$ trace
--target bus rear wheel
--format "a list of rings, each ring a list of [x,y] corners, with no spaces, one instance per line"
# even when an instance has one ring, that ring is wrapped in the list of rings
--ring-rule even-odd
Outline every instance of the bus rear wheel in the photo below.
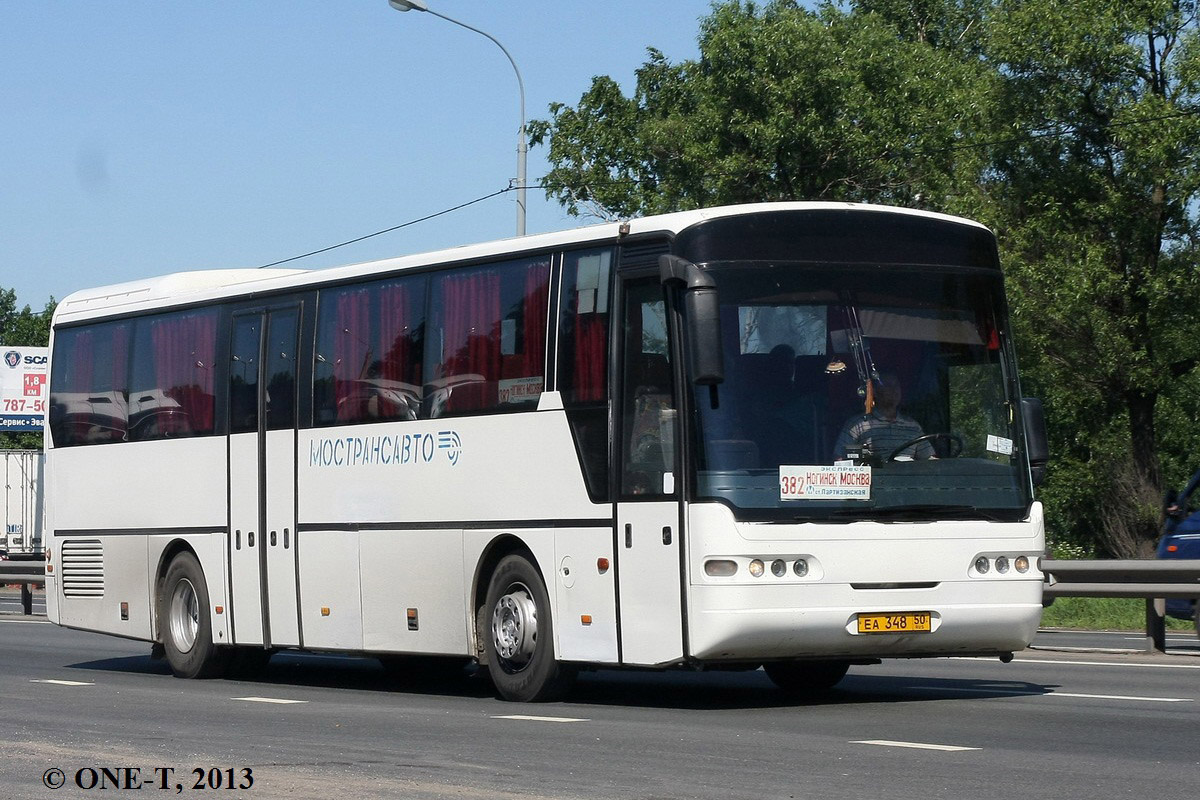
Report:
[[[215,677],[222,673],[226,660],[226,652],[213,643],[209,598],[202,569],[194,555],[189,552],[182,552],[173,559],[168,568],[158,600],[158,614],[159,632],[166,658],[175,676],[183,678]]]
[[[769,678],[781,689],[790,694],[798,696],[818,694],[833,687],[844,678],[848,671],[849,663],[842,661],[786,661],[764,663],[764,670]]]
[[[499,694],[506,700],[521,702],[542,702],[560,699],[568,691],[575,676],[574,669],[555,660],[553,649],[553,625],[548,594],[540,575],[527,559],[518,555],[508,555],[500,561],[490,579],[485,608],[484,626],[485,651],[489,673]]]

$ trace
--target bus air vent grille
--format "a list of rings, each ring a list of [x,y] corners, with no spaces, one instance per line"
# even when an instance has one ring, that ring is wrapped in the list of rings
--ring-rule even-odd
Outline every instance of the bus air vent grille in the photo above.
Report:
[[[62,549],[61,564],[61,574],[64,597],[102,597],[104,593],[104,574],[103,549],[101,541],[97,539],[64,541]]]
[[[670,252],[670,243],[660,240],[646,242],[624,243],[621,250],[621,269],[627,269],[641,267],[657,267],[659,255]]]

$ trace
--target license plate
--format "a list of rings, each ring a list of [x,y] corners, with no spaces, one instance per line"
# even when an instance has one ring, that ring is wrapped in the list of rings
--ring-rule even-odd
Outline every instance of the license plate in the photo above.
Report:
[[[857,618],[857,629],[859,634],[892,633],[927,633],[931,631],[931,614],[927,612],[908,612],[906,613],[881,613],[859,614]]]

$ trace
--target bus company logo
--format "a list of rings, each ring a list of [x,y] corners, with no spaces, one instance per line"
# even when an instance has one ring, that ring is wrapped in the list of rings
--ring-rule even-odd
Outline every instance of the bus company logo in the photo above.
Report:
[[[5,353],[4,358],[5,363],[11,368],[17,368],[21,361],[21,354],[17,351],[13,350]]]
[[[440,431],[438,435],[438,449],[445,451],[452,465],[457,465],[458,461],[462,454],[462,443],[459,434],[455,431]]]

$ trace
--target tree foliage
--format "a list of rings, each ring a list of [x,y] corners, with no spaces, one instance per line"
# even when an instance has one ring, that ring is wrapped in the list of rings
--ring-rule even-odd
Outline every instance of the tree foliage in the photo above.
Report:
[[[1161,449],[1175,452],[1197,438],[1189,429],[1163,429],[1160,403],[1169,395],[1196,409],[1180,390],[1193,384],[1200,351],[1197,347],[1197,198],[1200,182],[1200,104],[1195,3],[1175,0],[1098,0],[1068,4],[1045,0],[1001,0],[989,13],[987,54],[1003,79],[992,104],[992,118],[1005,130],[983,182],[990,204],[986,212],[1004,244],[1023,349],[1055,412],[1059,462],[1076,474],[1074,486],[1058,484],[1051,493],[1063,513],[1086,519],[1106,550],[1122,555],[1146,554],[1155,536],[1163,481]],[[1072,491],[1082,503],[1070,507]]]
[[[613,79],[598,76],[576,106],[552,104],[551,119],[532,123],[531,140],[536,144],[548,141],[553,168],[544,180],[549,195],[560,200],[571,212],[623,217],[730,202],[807,198],[880,201],[912,205],[955,193],[957,177],[978,169],[975,150],[960,145],[982,127],[984,110],[976,84],[987,78],[977,64],[921,43],[898,38],[894,27],[879,15],[849,15],[829,6],[813,12],[785,0],[763,6],[738,2],[718,5],[700,27],[700,59],[672,65],[655,49],[639,71],[633,97],[626,97]]]
[[[811,10],[788,0],[759,3],[732,0],[715,4],[699,31],[699,58],[674,64],[652,48],[629,97],[612,78],[598,76],[576,105],[552,104],[549,118],[532,124],[532,141],[549,146],[547,192],[574,214],[623,217],[724,203],[781,199],[861,200],[931,208],[980,218],[998,232],[1027,387],[1047,399],[1055,459],[1044,497],[1053,535],[1119,555],[1144,554],[1155,537],[1163,482],[1178,483],[1200,465],[1197,302],[1200,298],[1200,37],[1195,0],[852,0]]]

